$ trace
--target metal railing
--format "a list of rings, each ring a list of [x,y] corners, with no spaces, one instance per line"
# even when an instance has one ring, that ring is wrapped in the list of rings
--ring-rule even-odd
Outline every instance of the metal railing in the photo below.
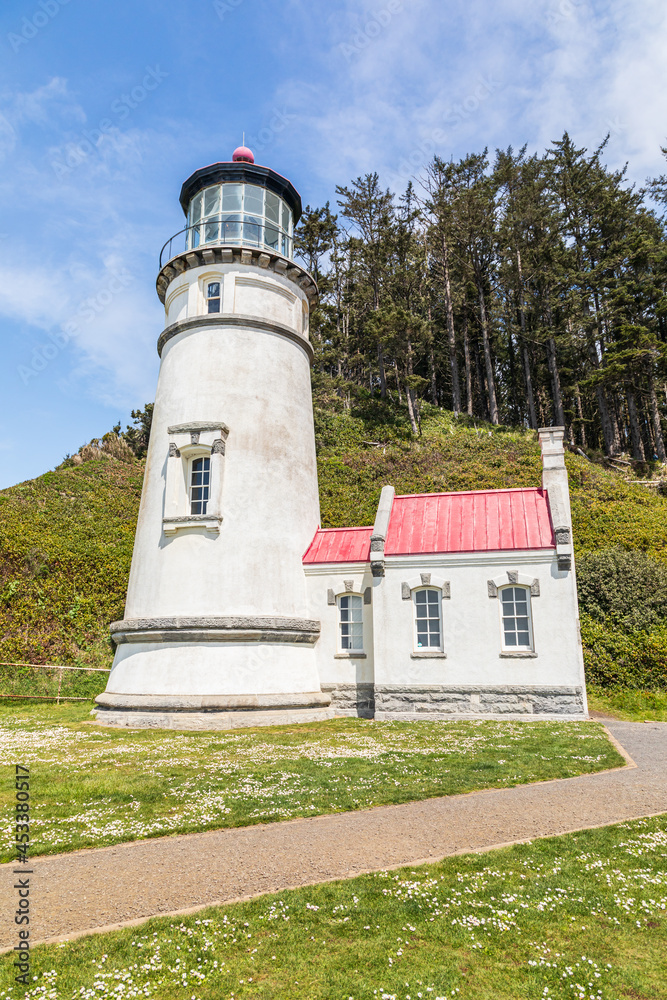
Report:
[[[57,684],[57,693],[52,695],[46,694],[5,693],[0,690],[0,699],[54,701],[58,704],[62,701],[90,701],[92,697],[66,694],[62,693],[63,671],[76,671],[90,673],[110,673],[110,668],[79,667],[63,665],[50,665],[15,662],[0,661],[0,667],[10,667],[29,668],[33,670],[41,670],[58,671]]]
[[[159,264],[160,270],[171,260],[185,252],[204,247],[229,246],[254,246],[274,252],[291,259],[293,255],[293,237],[274,223],[259,223],[248,221],[246,216],[215,216],[183,229],[169,239],[164,245],[160,253]]]

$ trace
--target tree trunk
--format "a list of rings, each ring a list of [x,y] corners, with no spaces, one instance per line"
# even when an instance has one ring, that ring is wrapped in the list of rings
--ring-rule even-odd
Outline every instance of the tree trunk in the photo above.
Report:
[[[431,400],[434,406],[438,406],[435,358],[433,345],[431,343],[429,355]]]
[[[413,433],[416,435],[421,432],[419,412],[414,391],[410,383],[413,373],[413,352],[411,340],[412,339],[408,338],[407,345],[408,349],[407,368],[408,379],[406,377],[406,396],[410,421]]]
[[[429,300],[428,309],[429,328],[431,337],[429,352],[430,381],[431,401],[434,406],[438,405],[436,370],[434,347],[434,339],[432,323],[432,317],[431,304]]]
[[[400,379],[397,364],[395,360],[394,365],[396,381],[399,404],[402,405],[402,394],[401,390]]]
[[[517,263],[519,282],[518,300],[519,304],[519,315],[521,331],[521,351],[523,363],[527,404],[528,404],[530,427],[534,430],[538,428],[530,365],[530,360],[526,338],[526,321],[524,305],[522,263],[520,253],[517,249]]]
[[[455,417],[461,413],[461,397],[456,347],[454,318],[448,258],[448,248],[443,234],[442,241],[444,284],[450,366],[452,383],[452,406]]]
[[[484,357],[490,419],[496,426],[499,422],[498,410],[492,359],[487,314],[483,286],[479,276],[477,280]]]
[[[577,410],[580,426],[580,435],[582,448],[587,448],[587,442],[584,418],[579,385],[575,383],[575,397]]]
[[[634,390],[630,383],[626,383],[626,394],[633,458],[638,461],[645,461],[645,454],[637,412]]]
[[[605,394],[602,386],[599,383],[596,387],[596,396],[602,429],[605,454],[609,457],[617,453],[616,441],[614,429]],[[588,342],[588,352],[592,367],[597,370],[599,367],[599,361],[595,344],[591,341]]]
[[[658,461],[663,463],[667,461],[667,457],[661,425],[660,414],[652,370],[649,366],[647,369],[647,377],[649,392],[649,399],[655,446],[655,451]]]
[[[556,349],[556,344],[553,336],[549,336],[547,342],[547,349],[548,365],[551,378],[554,414],[555,422],[557,426],[565,426],[565,419],[563,407],[559,374],[557,362]]]
[[[385,370],[383,349],[381,344],[378,344],[378,360],[381,394],[382,399],[386,398],[387,385],[386,380],[386,374]]]
[[[472,379],[469,338],[468,331],[468,319],[467,312],[464,308],[463,323],[463,339],[466,383],[466,394],[467,412],[469,416],[473,417],[473,402]]]
[[[522,340],[522,352],[527,401],[529,410],[530,427],[534,430],[538,429],[538,424],[535,403],[530,366],[530,359],[528,350],[528,346],[525,340]]]

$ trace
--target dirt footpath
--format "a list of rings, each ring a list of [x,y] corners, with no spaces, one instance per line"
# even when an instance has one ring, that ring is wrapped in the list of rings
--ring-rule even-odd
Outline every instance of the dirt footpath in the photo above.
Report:
[[[350,813],[149,840],[37,859],[31,862],[31,943],[67,938],[144,920],[153,915],[167,914],[327,880],[349,878],[365,872],[432,861],[458,853],[486,850],[503,845],[667,812],[667,723],[642,724],[606,721],[607,727],[634,763],[622,769],[573,778],[429,800]],[[4,919],[0,921],[0,949],[15,945],[14,920],[13,864],[0,867]]]

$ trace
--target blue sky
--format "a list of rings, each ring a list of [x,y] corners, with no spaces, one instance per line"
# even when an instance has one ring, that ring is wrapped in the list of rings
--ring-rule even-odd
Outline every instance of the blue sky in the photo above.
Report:
[[[662,0],[377,0],[368,4],[344,0],[197,0],[168,4],[161,0],[4,0],[0,14],[0,488],[40,474],[153,398],[157,372],[156,343],[164,317],[154,289],[159,249],[184,223],[177,197],[183,180],[198,167],[229,157],[244,131],[258,159],[291,179],[307,204],[335,203],[335,186],[374,169],[388,186],[403,187],[435,151],[445,157],[511,145],[541,150],[567,128],[580,145],[594,146],[611,130],[607,161],[614,166],[628,162],[630,177],[640,183],[666,168],[659,146],[667,144],[667,8]]]

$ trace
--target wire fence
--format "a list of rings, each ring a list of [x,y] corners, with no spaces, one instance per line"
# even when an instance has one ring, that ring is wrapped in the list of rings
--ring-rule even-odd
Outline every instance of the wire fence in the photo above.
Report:
[[[62,701],[90,701],[106,687],[106,678],[111,671],[107,668],[9,662],[0,661],[0,699],[54,701],[58,704]]]

